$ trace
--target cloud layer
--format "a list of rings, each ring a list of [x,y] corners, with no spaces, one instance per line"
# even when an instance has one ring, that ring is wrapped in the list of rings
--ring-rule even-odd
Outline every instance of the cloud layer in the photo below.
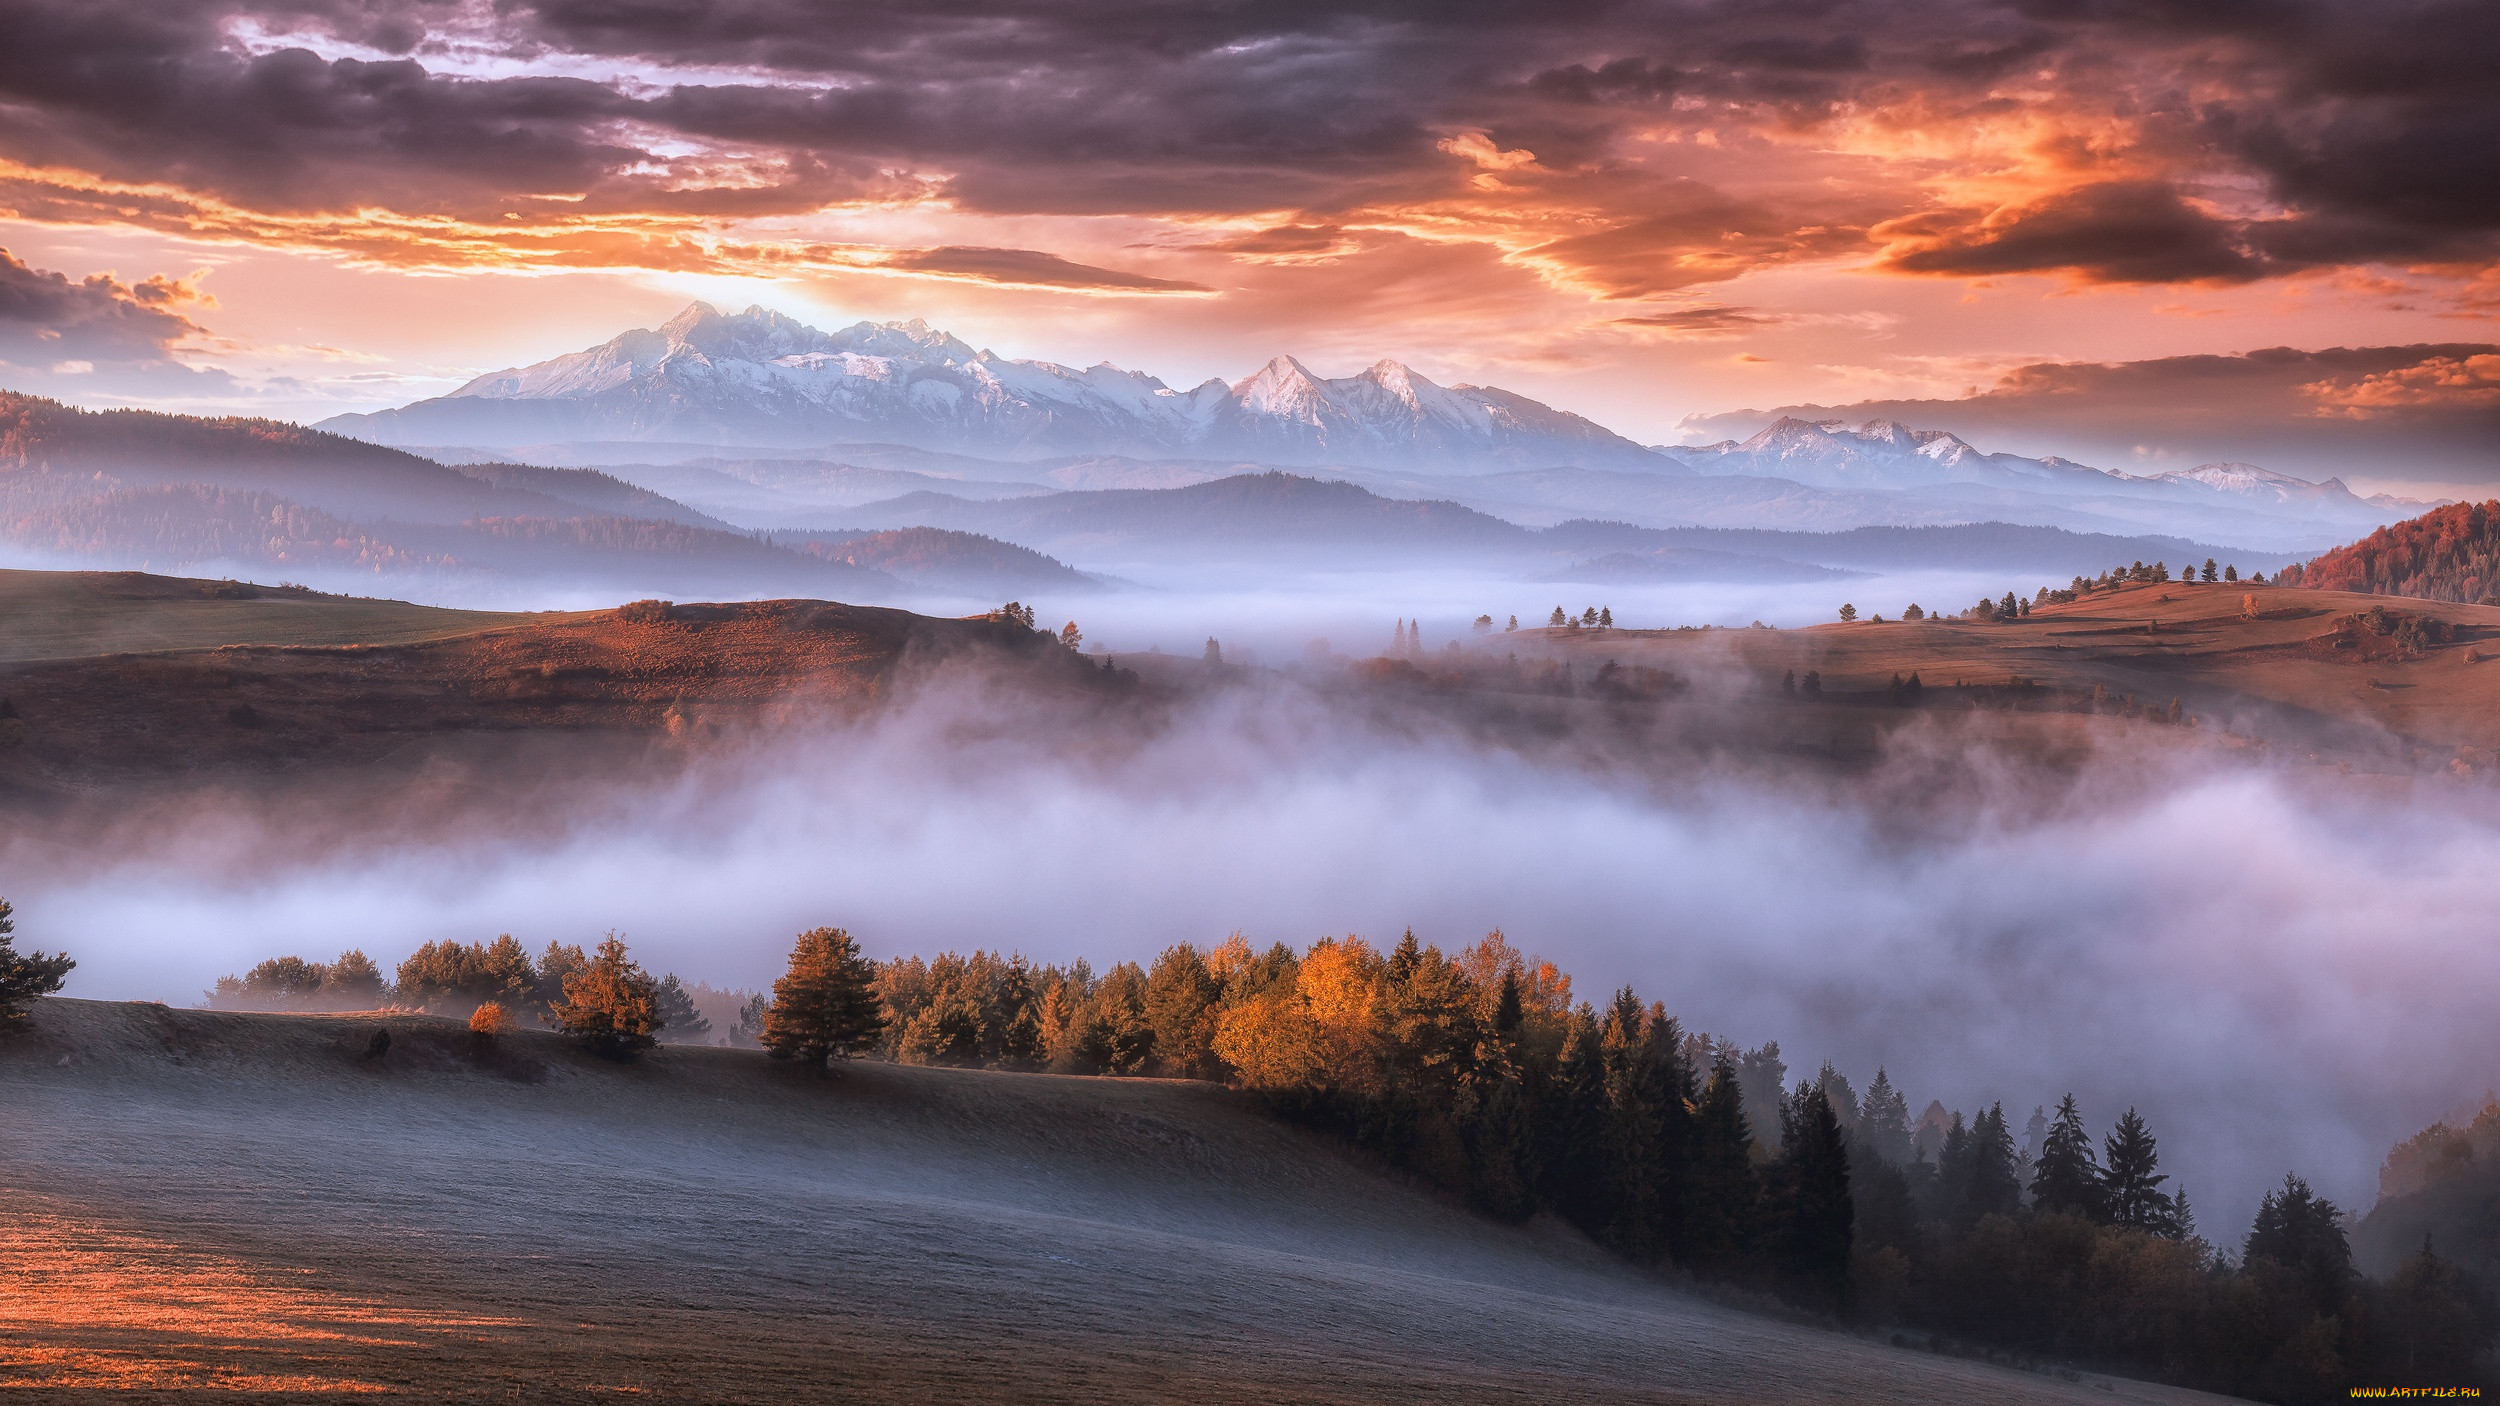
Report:
[[[733,222],[922,199],[981,215],[1369,225],[1489,243],[1547,277],[1605,298],[1638,297],[1798,261],[1856,258],[1899,273],[1966,277],[2038,272],[2094,283],[2233,282],[2358,263],[2484,266],[2500,219],[2500,112],[2487,96],[2500,16],[2471,0],[2226,7],[2035,0],[1850,0],[1805,7],[1751,0],[1593,0],[1535,7],[1406,3],[1258,6],[949,3],[840,9],[773,0],[732,6],[627,7],[562,0],[496,6],[312,0],[168,7],[131,1],[15,0],[0,15],[0,147],[15,164],[6,202],[24,215],[214,228],[416,261],[737,265],[742,254],[710,237]]]

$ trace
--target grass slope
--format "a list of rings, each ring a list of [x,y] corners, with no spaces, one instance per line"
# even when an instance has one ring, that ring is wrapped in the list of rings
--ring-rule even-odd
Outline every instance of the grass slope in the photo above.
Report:
[[[2049,1403],[2210,1399],[2123,1381],[2072,1382],[1888,1347],[1715,1307],[1609,1260],[1558,1227],[1500,1228],[1384,1176],[1210,1086],[859,1065],[828,1080],[745,1051],[670,1048],[632,1067],[600,1064],[543,1035],[481,1043],[453,1023],[422,1018],[237,1015],[53,999],[0,1052],[13,1135],[0,1143],[0,1277],[0,1383],[73,1402],[140,1385],[178,1396],[355,1392],[429,1400],[547,1400],[625,1392],[661,1400],[1034,1402],[1704,1402]]]

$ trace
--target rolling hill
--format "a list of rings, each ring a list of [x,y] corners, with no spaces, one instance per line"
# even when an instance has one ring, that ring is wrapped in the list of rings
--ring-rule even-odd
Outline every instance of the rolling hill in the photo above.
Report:
[[[2377,530],[2365,538],[2286,570],[2287,582],[2323,590],[2354,591],[2455,602],[2490,602],[2500,590],[2500,501],[2444,506],[2421,516]]]
[[[0,1144],[0,1271],[19,1289],[0,1304],[0,1384],[74,1403],[141,1386],[171,1393],[555,1400],[626,1392],[653,1400],[1030,1402],[1620,1402],[2183,1403],[2214,1398],[2117,1379],[2020,1371],[1740,1313],[1623,1266],[1559,1225],[1493,1225],[1211,1085],[856,1064],[828,1079],[749,1051],[668,1047],[629,1067],[597,1061],[546,1034],[479,1038],[455,1023],[416,1015],[254,1016],[54,998],[38,1004],[26,1037],[0,1042],[13,1136]]]

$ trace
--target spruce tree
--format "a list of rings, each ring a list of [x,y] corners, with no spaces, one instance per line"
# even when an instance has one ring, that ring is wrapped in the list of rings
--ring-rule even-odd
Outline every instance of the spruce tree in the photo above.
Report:
[[[564,977],[562,1001],[552,1012],[558,1028],[601,1057],[628,1061],[655,1044],[660,1024],[655,980],[630,959],[622,939],[610,932],[581,969]]]
[[[2268,1263],[2287,1273],[2309,1307],[2321,1316],[2334,1316],[2342,1311],[2356,1277],[2339,1207],[2314,1193],[2304,1179],[2288,1173],[2281,1187],[2265,1195],[2243,1247],[2243,1261],[2249,1268]]]
[[[2158,1155],[2154,1140],[2141,1116],[2131,1107],[2121,1118],[2104,1143],[2105,1167],[2101,1181],[2108,1223],[2171,1237],[2179,1232],[2172,1198],[2158,1188],[2168,1178],[2158,1172]]]
[[[762,1043],[773,1059],[799,1059],[822,1069],[834,1058],[844,1058],[875,1047],[884,1030],[887,1018],[875,989],[875,967],[860,954],[856,941],[842,929],[822,927],[799,934],[785,974],[775,982],[772,1001],[764,1015]]]
[[[1969,1200],[1973,1158],[1971,1133],[1963,1115],[1956,1110],[1951,1117],[1938,1152],[1933,1177],[1925,1183],[1926,1199],[1921,1209],[1925,1219],[1960,1225],[1963,1211]]]
[[[1791,1291],[1812,1305],[1836,1312],[1845,1305],[1850,1274],[1850,1257],[1855,1225],[1848,1159],[1843,1133],[1829,1098],[1820,1087],[1802,1083],[1782,1107],[1782,1149],[1772,1174],[1780,1203],[1776,1217],[1779,1269]]]
[[[1607,1240],[1619,1251],[1637,1260],[1650,1260],[1663,1249],[1658,1220],[1660,1128],[1658,1091],[1646,1053],[1643,1010],[1630,987],[1621,989],[1608,1010],[1599,1041],[1606,1091]]]
[[[57,992],[76,963],[65,954],[32,951],[21,954],[13,946],[13,909],[6,900],[0,900],[0,1030],[22,1025],[26,1006],[37,998]]]
[[[1906,1167],[1912,1158],[1911,1133],[1906,1111],[1906,1100],[1890,1082],[1886,1070],[1880,1067],[1863,1100],[1859,1129],[1862,1140],[1869,1149],[1896,1167]]]
[[[2064,1096],[2046,1134],[2030,1186],[2036,1211],[2073,1214],[2097,1221],[2106,1219],[2103,1195],[2103,1175],[2072,1093]]]
[[[1751,1157],[1752,1138],[1735,1069],[1723,1056],[1716,1062],[1695,1111],[1692,1158],[1685,1223],[1690,1265],[1698,1271],[1725,1274],[1738,1269],[1752,1246],[1760,1196]]]
[[[2012,1215],[2020,1209],[2021,1185],[2017,1172],[2016,1151],[1999,1102],[1973,1120],[1968,1153],[1968,1170],[1960,1221],[1970,1225],[1989,1215]]]
[[[660,980],[655,995],[660,1031],[665,1033],[670,1044],[707,1044],[712,1028],[682,984],[679,977],[670,972]]]
[[[1665,1251],[1680,1260],[1685,1256],[1688,1238],[1685,1225],[1693,1151],[1692,1106],[1700,1094],[1692,1066],[1684,1055],[1685,1038],[1679,1021],[1666,1015],[1662,1004],[1651,1005],[1644,1037],[1644,1061],[1647,1069],[1646,1094],[1657,1109],[1656,1195],[1658,1204],[1654,1216]]]
[[[1608,1115],[1601,1037],[1591,1010],[1584,1002],[1570,1017],[1559,1056],[1555,1081],[1540,1110],[1541,1144],[1547,1151],[1541,1165],[1546,1197],[1561,1215],[1593,1236],[1605,1234],[1608,1219],[1605,1144]]]

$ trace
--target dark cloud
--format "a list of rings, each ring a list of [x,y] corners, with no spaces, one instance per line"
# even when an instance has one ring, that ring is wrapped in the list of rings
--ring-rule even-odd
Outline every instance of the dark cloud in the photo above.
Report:
[[[807,211],[834,201],[930,192],[982,213],[1284,215],[1306,227],[1437,201],[1525,204],[1550,233],[1541,256],[1631,296],[1862,247],[1866,228],[1883,226],[1890,269],[1961,277],[2037,272],[2125,282],[2242,280],[2337,263],[2490,261],[2500,234],[2499,8],[2480,0],[2169,2],[2156,0],[1590,0],[1535,6],[1390,0],[1219,7],[1179,0],[933,0],[908,6],[826,5],[791,0],[669,6],[577,0],[388,4],[378,0],[0,0],[0,151],[17,160],[187,191],[270,215],[382,210],[493,221],[648,212],[695,221]],[[1843,120],[1946,128],[2019,116],[2043,130],[2034,196],[2002,210],[1952,198],[1951,171],[1895,172],[1813,134]],[[1444,144],[1461,131],[1534,155],[1553,180],[1496,191]],[[637,67],[635,83],[538,76],[455,77],[453,58],[496,52],[515,70],[555,57]],[[1684,180],[1712,187],[1741,219],[1698,220],[1674,198]],[[56,191],[10,202],[29,217],[66,217],[81,201]],[[244,22],[309,46],[247,53],[233,37]],[[2254,192],[2272,205],[2255,223],[2207,212]],[[1779,143],[1751,166],[1725,152],[1751,136]]]
[[[169,305],[188,300],[184,284],[157,275],[133,287],[101,274],[75,283],[60,273],[32,268],[5,248],[0,248],[0,359],[21,367],[48,368],[67,361],[123,365],[169,363],[174,344],[203,330]]]
[[[1648,328],[1690,337],[1730,336],[1783,323],[1787,318],[1754,308],[1706,304],[1667,311],[1609,319],[1613,325]]]
[[[2044,363],[2021,367],[1965,398],[1869,401],[1833,406],[1801,405],[1692,418],[1685,427],[1710,437],[1747,435],[1785,414],[1810,418],[1889,419],[1956,432],[1986,448],[2061,454],[2112,469],[2141,473],[2214,461],[2245,461],[2319,480],[2332,475],[2500,485],[2500,345],[2460,343],[2314,350],[2280,347],[2233,355],[2192,355],[2116,363]]]
[[[1213,291],[1204,285],[1091,266],[1041,251],[951,246],[901,252],[883,260],[881,266],[908,271],[966,277],[996,283],[1090,290],[1201,293]]]
[[[2108,182],[2075,188],[2009,212],[1950,210],[1912,216],[1877,228],[1876,236],[1894,242],[1884,265],[1903,272],[1971,276],[2068,271],[2102,283],[2245,282],[2266,273],[2266,262],[2247,251],[2243,229],[2194,209],[2172,187],[2156,182]]]

